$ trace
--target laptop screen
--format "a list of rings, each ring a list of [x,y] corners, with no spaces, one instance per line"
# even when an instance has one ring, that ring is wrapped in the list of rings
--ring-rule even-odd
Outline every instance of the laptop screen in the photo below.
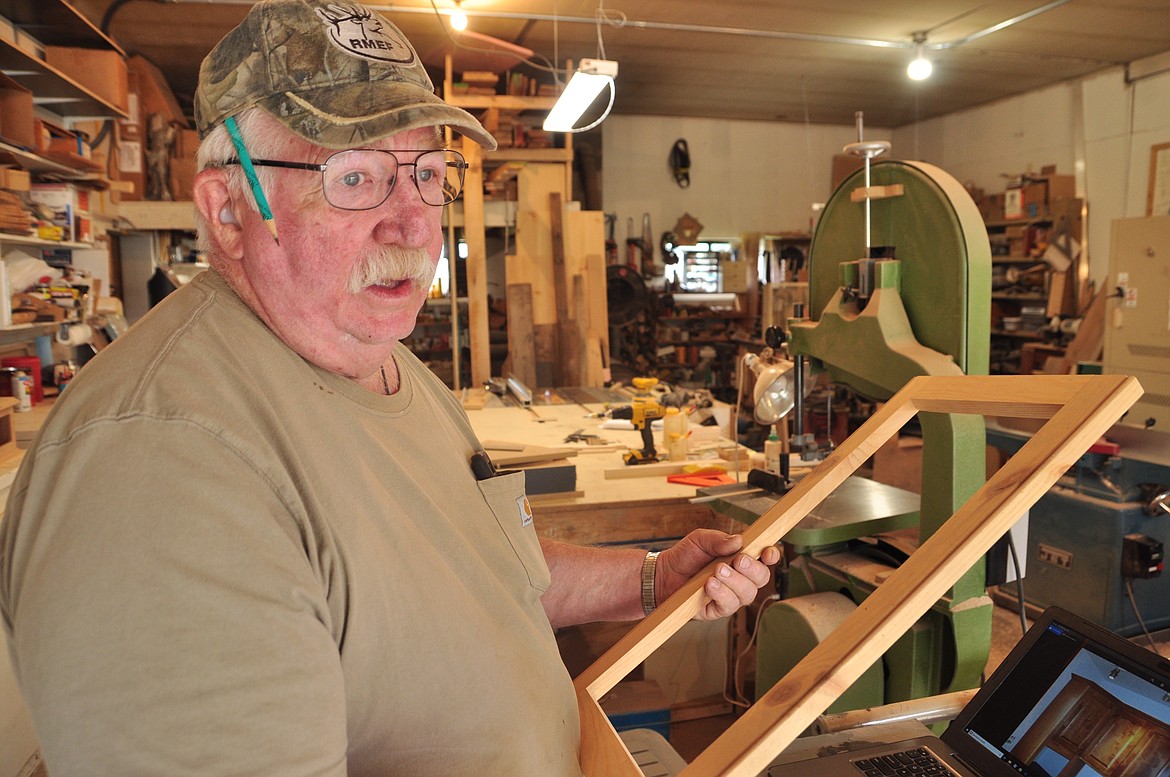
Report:
[[[1154,653],[1056,608],[1050,608],[1004,661],[987,684],[950,726],[943,738],[976,770],[985,774],[1013,772],[1031,777],[1155,777],[1170,773],[1170,665]]]

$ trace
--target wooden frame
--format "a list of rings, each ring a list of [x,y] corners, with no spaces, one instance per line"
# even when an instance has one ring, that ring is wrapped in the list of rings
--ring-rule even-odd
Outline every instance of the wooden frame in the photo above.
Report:
[[[1137,379],[1127,376],[1093,376],[956,376],[915,378],[744,533],[744,550],[754,556],[780,539],[919,411],[1050,419],[992,478],[832,633],[684,770],[685,777],[756,776],[950,588],[1143,393]],[[588,777],[640,777],[641,773],[597,701],[696,613],[706,601],[702,583],[714,568],[714,563],[681,588],[575,680],[581,719],[580,765]],[[970,605],[986,602],[982,596]]]

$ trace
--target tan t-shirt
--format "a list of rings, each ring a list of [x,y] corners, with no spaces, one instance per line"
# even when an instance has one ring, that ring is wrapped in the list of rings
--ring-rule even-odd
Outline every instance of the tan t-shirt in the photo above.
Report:
[[[14,482],[0,543],[0,606],[21,685],[53,776],[89,774],[577,775],[578,720],[572,689],[539,597],[550,581],[517,475],[476,482],[467,463],[479,445],[452,394],[402,347],[395,351],[402,387],[393,397],[380,397],[309,364],[278,341],[215,273],[207,273],[166,300],[79,373],[45,425]]]

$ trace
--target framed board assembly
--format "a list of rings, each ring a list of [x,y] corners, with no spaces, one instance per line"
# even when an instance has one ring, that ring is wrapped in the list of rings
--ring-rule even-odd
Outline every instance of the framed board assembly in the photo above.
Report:
[[[955,376],[914,378],[744,533],[744,551],[757,557],[765,547],[777,542],[918,412],[968,414],[1048,420],[1030,440],[825,639],[681,772],[684,777],[754,777],[909,628],[980,558],[1143,393],[1137,379],[1122,375],[1048,376]],[[641,773],[597,701],[705,605],[703,583],[717,561],[688,582],[575,680],[581,723],[581,767],[587,777],[640,777]]]

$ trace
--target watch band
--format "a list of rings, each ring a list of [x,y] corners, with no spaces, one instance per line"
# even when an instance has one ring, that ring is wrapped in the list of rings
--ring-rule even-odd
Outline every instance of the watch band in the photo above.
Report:
[[[659,555],[659,551],[650,551],[644,558],[641,569],[641,598],[644,615],[649,616],[656,608],[656,597],[655,588],[657,559]]]

